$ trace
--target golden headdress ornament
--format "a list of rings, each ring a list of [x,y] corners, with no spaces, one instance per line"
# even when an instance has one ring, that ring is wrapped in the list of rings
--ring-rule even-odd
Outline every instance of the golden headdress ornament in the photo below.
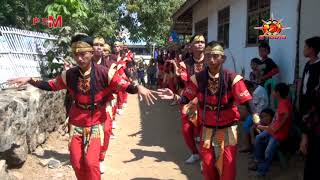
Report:
[[[104,38],[100,37],[96,37],[95,39],[94,37],[93,44],[105,44],[105,42]]]
[[[225,55],[224,52],[224,48],[219,44],[214,44],[214,45],[206,47],[205,50],[205,54],[214,54]]]
[[[123,43],[119,41],[115,41],[117,42],[114,42],[114,46],[123,46]]]
[[[200,42],[204,42],[205,44],[205,39],[203,35],[196,35],[193,40],[192,43]]]
[[[111,48],[109,44],[105,43],[103,49],[104,51],[108,51],[111,52]]]
[[[77,42],[72,43],[71,48],[72,48],[72,52],[74,53],[83,52],[88,52],[93,51],[93,49],[91,45],[89,43],[81,41],[77,41]]]

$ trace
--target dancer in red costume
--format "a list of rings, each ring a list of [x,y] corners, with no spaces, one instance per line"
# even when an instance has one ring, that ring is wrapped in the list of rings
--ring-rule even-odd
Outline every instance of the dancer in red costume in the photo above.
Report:
[[[78,66],[65,71],[54,79],[47,81],[38,80],[28,77],[17,78],[8,80],[8,83],[20,86],[24,85],[28,83],[43,90],[52,91],[56,91],[64,89],[68,89],[75,102],[73,103],[69,113],[69,120],[71,137],[69,146],[70,154],[70,161],[74,170],[78,180],[101,180],[99,165],[99,157],[101,149],[101,145],[104,140],[104,131],[102,125],[106,120],[106,103],[110,101],[111,94],[120,90],[125,90],[130,93],[138,93],[144,96],[148,103],[153,103],[154,96],[151,91],[141,86],[136,86],[129,83],[123,79],[117,73],[116,69],[110,69],[92,62],[93,52],[93,43],[90,37],[81,34],[73,37],[71,41],[73,54]]]
[[[205,180],[235,180],[236,174],[236,157],[237,135],[237,127],[236,123],[239,121],[240,115],[237,108],[237,104],[245,104],[249,107],[253,107],[251,101],[252,97],[247,89],[241,76],[234,73],[223,68],[222,65],[225,60],[224,49],[220,44],[215,42],[210,44],[205,51],[205,60],[208,65],[208,68],[190,77],[190,81],[184,91],[182,96],[177,95],[168,89],[159,89],[159,94],[162,99],[172,99],[181,104],[185,104],[190,102],[196,97],[198,98],[199,110],[199,114],[202,121],[202,127],[200,148],[203,170],[202,172]],[[259,122],[259,117],[256,112],[252,112],[255,124]],[[255,108],[248,108],[252,110]]]
[[[205,39],[203,35],[199,34],[200,35],[195,35],[191,38],[190,42],[191,50],[191,56],[185,59],[178,64],[174,62],[173,63],[175,67],[176,71],[177,78],[179,82],[179,90],[180,96],[184,91],[186,86],[190,81],[190,77],[199,72],[204,70],[204,57]],[[198,118],[197,103],[197,97],[190,102],[194,102],[183,105],[180,105],[181,118],[182,122],[182,131],[185,142],[192,154],[185,162],[188,164],[192,164],[200,159],[199,153],[196,144],[195,138],[199,137],[200,129],[200,123]]]
[[[93,41],[93,62],[100,65],[107,67],[108,69],[112,66],[116,66],[116,62],[115,61],[111,61],[108,54],[111,52],[109,44],[105,44],[105,40],[101,37],[95,37]],[[110,102],[107,103],[106,109],[106,113],[107,117],[105,123],[103,123],[104,135],[104,143],[102,144],[99,161],[100,159],[100,171],[102,175],[105,171],[105,167],[104,164],[105,154],[108,148],[109,144],[110,137],[112,132],[112,114],[111,101],[114,99],[110,99]]]

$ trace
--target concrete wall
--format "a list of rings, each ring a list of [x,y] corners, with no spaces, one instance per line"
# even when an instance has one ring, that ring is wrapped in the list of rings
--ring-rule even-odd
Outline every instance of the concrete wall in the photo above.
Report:
[[[196,23],[208,17],[208,9],[207,4],[208,6],[208,0],[200,0],[193,8],[193,35],[195,32],[195,23]]]
[[[307,0],[302,0],[301,7],[300,31],[300,41],[299,46],[300,44],[299,51],[299,73],[300,77],[302,76],[302,72],[305,64],[307,60],[304,56],[303,53],[304,45],[304,41],[309,38],[315,36],[320,36],[320,26],[319,19],[314,19],[319,17],[319,13],[320,1],[318,0],[311,0],[305,1]]]
[[[208,41],[217,40],[217,23],[218,19],[217,15],[218,11],[230,5],[230,19],[229,42],[229,48],[226,50],[227,58],[225,65],[228,69],[234,70],[234,65],[237,72],[240,73],[242,67],[244,67],[246,77],[248,77],[251,70],[250,67],[250,60],[255,57],[258,57],[258,51],[257,47],[246,47],[247,23],[247,0],[208,0],[207,4],[208,24]],[[283,33],[289,37],[285,40],[270,40],[270,43],[272,51],[270,55],[279,66],[281,73],[279,77],[282,82],[293,83],[296,51],[297,17],[297,10],[298,0],[271,0],[271,11],[277,20],[283,18],[283,22],[285,26],[292,27],[292,29],[283,31]],[[200,1],[198,5],[193,9],[194,20],[198,20],[199,14],[204,13],[203,8],[204,1]],[[202,12],[197,12],[197,10],[201,10]]]
[[[294,74],[296,55],[297,34],[298,26],[297,28],[298,16],[298,0],[271,0],[271,11],[274,15],[274,17],[279,19],[283,19],[284,26],[291,27],[291,29],[282,31],[282,34],[287,35],[287,39],[283,40],[270,40],[270,45],[272,49],[271,55],[280,68],[280,79],[285,82],[289,83],[293,83],[294,79]]]

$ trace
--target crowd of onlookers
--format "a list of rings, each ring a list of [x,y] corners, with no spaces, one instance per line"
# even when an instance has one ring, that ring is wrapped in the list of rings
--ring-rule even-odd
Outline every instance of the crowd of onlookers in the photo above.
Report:
[[[259,113],[261,121],[257,124],[253,122],[252,114],[247,107],[239,107],[243,121],[242,128],[245,135],[245,143],[240,144],[239,152],[245,152],[252,153],[252,158],[248,166],[250,170],[256,171],[260,176],[265,176],[274,158],[278,158],[285,161],[284,154],[300,152],[306,156],[304,179],[311,179],[317,176],[317,163],[320,162],[320,125],[319,114],[320,94],[319,90],[320,68],[320,60],[319,56],[320,48],[320,37],[313,37],[305,40],[304,55],[307,61],[300,81],[296,81],[291,85],[281,82],[277,82],[275,77],[280,71],[277,65],[269,56],[271,52],[271,48],[268,43],[260,43],[258,47],[259,57],[251,58],[251,71],[249,77],[246,81],[246,85],[253,97],[253,104],[255,111]],[[155,88],[169,88],[176,93],[183,86],[176,80],[177,64],[190,56],[190,49],[187,44],[183,46],[172,45],[169,49],[162,49],[158,51],[158,55],[147,64],[140,60],[136,66],[139,83]],[[147,74],[147,82],[144,80]]]
[[[279,73],[279,69],[272,59],[267,56],[271,51],[270,46],[265,43],[259,44],[259,52],[260,58],[253,58],[251,61],[251,71],[247,85],[253,97],[253,103],[258,113],[259,111],[261,120],[259,124],[254,124],[250,113],[245,107],[242,114],[243,120],[243,127],[247,143],[240,150],[240,152],[252,152],[253,156],[248,169],[256,171],[260,176],[265,176],[268,171],[272,161],[275,157],[282,161],[286,161],[284,154],[294,153],[298,152],[303,154],[307,157],[305,162],[304,179],[315,179],[317,173],[316,164],[320,159],[320,139],[319,102],[319,98],[320,60],[319,56],[320,48],[320,37],[313,37],[306,40],[303,53],[307,60],[300,83],[297,83],[290,86],[284,83],[276,83],[273,76]]]

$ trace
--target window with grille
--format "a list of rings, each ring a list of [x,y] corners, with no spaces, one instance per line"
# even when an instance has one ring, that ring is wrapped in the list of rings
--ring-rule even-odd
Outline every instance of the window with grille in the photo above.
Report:
[[[208,18],[206,18],[202,20],[197,22],[196,24],[195,22],[195,34],[200,34],[204,35],[204,36],[207,40],[208,28]]]
[[[247,11],[248,11],[247,16],[247,45],[256,45],[259,43],[259,39],[258,37],[261,33],[262,35],[261,31],[254,29],[254,27],[258,27],[262,25],[262,21],[260,20],[266,20],[270,18],[270,0],[248,0],[248,4]]]
[[[219,11],[218,12],[218,41],[223,42],[226,49],[227,48],[229,47],[229,32],[230,14],[230,8],[229,6]]]

